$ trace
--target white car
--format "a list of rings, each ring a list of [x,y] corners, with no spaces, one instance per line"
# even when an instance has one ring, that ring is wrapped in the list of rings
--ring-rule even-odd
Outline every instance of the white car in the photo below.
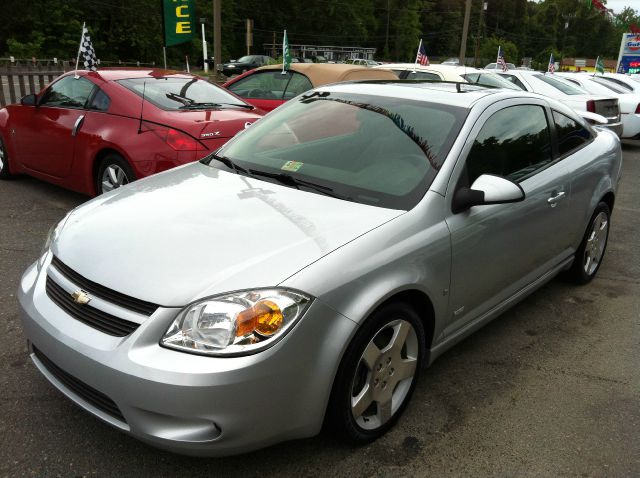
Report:
[[[608,81],[616,84],[621,86],[630,92],[640,94],[640,81],[634,79],[630,76],[625,74],[615,73],[606,73],[602,75],[597,76]]]
[[[458,82],[467,82],[485,86],[513,89],[521,89],[493,72],[469,67],[446,64],[432,64],[427,66],[411,63],[397,63],[393,64],[387,64],[378,66],[373,68],[386,69],[393,71],[400,79],[419,80],[445,81]]]
[[[561,73],[557,73],[556,75],[581,87],[589,93],[600,95],[614,95],[618,98],[623,128],[622,138],[633,138],[640,135],[640,94],[636,93],[630,93],[621,86],[600,77],[587,74]]]
[[[506,72],[498,72],[498,74],[512,82],[526,91],[538,93],[556,99],[579,112],[585,111],[599,115],[607,119],[607,124],[603,126],[613,131],[620,137],[622,133],[622,127],[618,99],[611,95],[604,96],[590,94],[577,86],[548,74],[535,71],[521,70],[511,70]]]

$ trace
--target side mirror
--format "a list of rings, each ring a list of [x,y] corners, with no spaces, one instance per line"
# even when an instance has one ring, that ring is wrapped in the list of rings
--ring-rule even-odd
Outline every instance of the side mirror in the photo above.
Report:
[[[20,103],[24,106],[37,106],[37,96],[34,94],[30,94],[21,98]]]
[[[519,202],[525,200],[525,194],[521,186],[505,178],[497,176],[484,174],[477,178],[472,185],[471,188],[463,187],[456,191],[453,198],[452,211],[455,214],[462,212],[469,209],[473,206]]]

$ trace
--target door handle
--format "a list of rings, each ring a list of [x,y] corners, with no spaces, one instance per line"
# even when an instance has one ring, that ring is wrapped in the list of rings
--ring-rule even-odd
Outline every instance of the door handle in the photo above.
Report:
[[[83,123],[85,117],[86,116],[82,115],[78,117],[72,129],[72,137],[75,137]]]
[[[556,193],[555,192],[555,196],[549,197],[547,201],[550,206],[553,207],[557,206],[557,203],[565,197],[565,191],[561,191]]]

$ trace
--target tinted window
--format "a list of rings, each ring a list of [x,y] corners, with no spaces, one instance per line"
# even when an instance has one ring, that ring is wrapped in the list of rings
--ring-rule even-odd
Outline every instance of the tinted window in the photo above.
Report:
[[[622,81],[617,79],[618,78],[606,77],[599,77],[606,81],[612,82],[618,85],[626,90],[626,92],[633,92],[633,88]]]
[[[290,71],[283,75],[280,70],[259,72],[243,78],[229,86],[228,89],[238,95],[245,98],[282,100],[288,84],[294,73]]]
[[[166,110],[197,109],[215,108],[224,105],[237,105],[241,102],[225,90],[206,81],[191,77],[150,77],[118,80],[121,85],[140,96],[144,95],[145,99],[159,108]]]
[[[599,77],[593,77],[592,80],[593,81],[604,86],[610,90],[620,94],[625,94],[632,90],[629,89],[625,90],[622,86],[616,84],[608,81]]]
[[[568,95],[578,95],[588,93],[577,85],[573,85],[566,81],[539,74],[541,75],[531,75],[536,79],[545,83],[555,88]]]
[[[109,107],[110,103],[110,99],[102,90],[98,90],[94,96],[89,107],[90,109],[98,111],[107,111]]]
[[[434,73],[419,71],[414,72],[412,71],[407,71],[404,79],[415,80],[433,80],[438,81],[441,79],[440,76]]]
[[[292,72],[292,76],[287,86],[285,91],[284,98],[286,100],[293,98],[298,95],[313,88],[313,86],[308,78],[304,75],[298,73]]]
[[[512,82],[498,75],[493,74],[481,73],[470,73],[461,75],[464,78],[470,83],[486,86],[519,90],[524,89]]]
[[[40,105],[47,106],[54,106],[74,108],[84,108],[85,105],[95,86],[93,83],[81,77],[77,78],[71,75],[63,78],[53,84],[47,91],[40,102]]]
[[[333,194],[358,202],[397,209],[410,209],[422,198],[440,167],[460,129],[466,115],[466,109],[438,104],[379,96],[323,92],[323,96],[315,96],[291,101],[245,130],[238,141],[232,140],[219,150],[219,155],[228,157],[247,169],[273,174],[284,173],[331,190]],[[222,163],[211,161],[211,166],[222,167]]]
[[[496,113],[488,119],[477,136],[467,159],[467,170],[469,177],[469,186],[482,174],[490,174],[504,177],[516,182],[549,164],[552,160],[550,134],[544,109],[539,106],[527,105],[506,108]]]
[[[553,117],[558,138],[558,144],[559,154],[563,155],[572,151],[578,148],[591,139],[591,133],[585,128],[574,120],[559,112],[553,111]]]
[[[515,75],[505,74],[498,74],[521,89],[525,91],[528,91],[524,84]]]

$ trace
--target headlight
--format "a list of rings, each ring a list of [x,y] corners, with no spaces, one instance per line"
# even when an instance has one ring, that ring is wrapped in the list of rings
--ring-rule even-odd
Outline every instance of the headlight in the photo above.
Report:
[[[218,356],[227,356],[251,354],[265,349],[279,341],[304,313],[311,302],[311,298],[300,293],[282,289],[263,289],[231,293],[203,300],[190,305],[181,311],[161,340],[161,345],[187,352]]]

